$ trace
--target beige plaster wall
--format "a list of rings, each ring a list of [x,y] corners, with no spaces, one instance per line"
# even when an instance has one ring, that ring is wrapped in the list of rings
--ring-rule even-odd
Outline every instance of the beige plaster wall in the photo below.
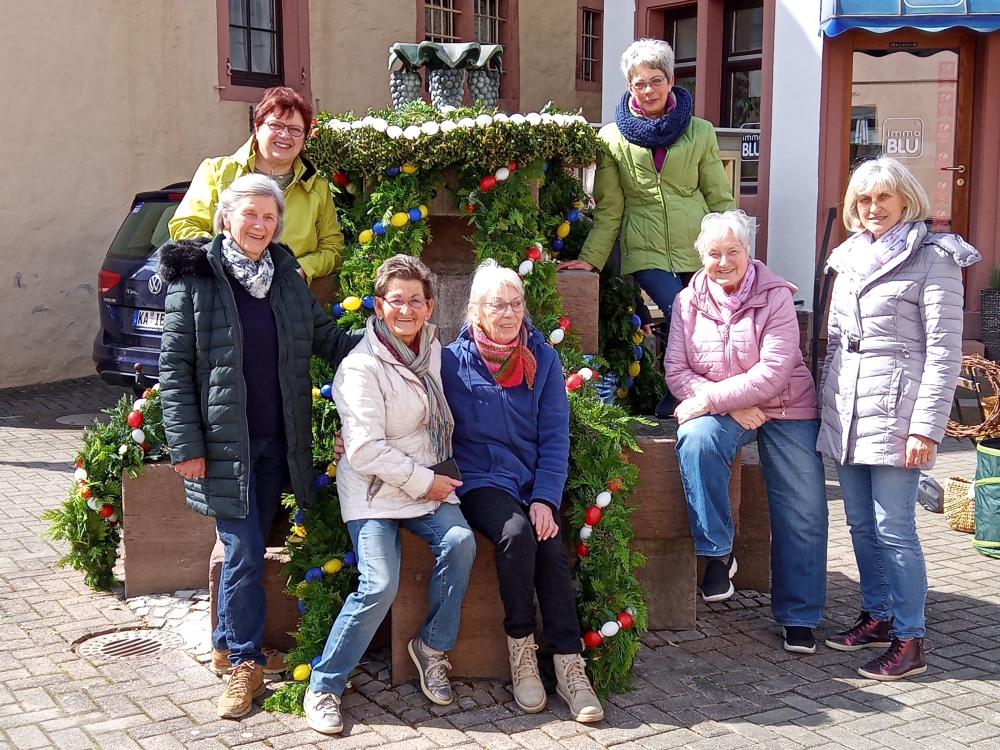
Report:
[[[0,147],[4,176],[0,196],[0,258],[5,292],[0,301],[0,388],[93,374],[91,348],[98,326],[97,273],[111,240],[124,219],[134,193],[189,178],[202,157],[235,149],[247,132],[247,105],[218,101],[215,3],[172,0],[150,3],[127,0],[45,0],[41,2],[8,4],[0,34],[0,70],[17,72],[0,78],[0,100],[17,103],[8,117]]]
[[[577,0],[547,0],[543,2],[522,1],[518,3],[519,21],[519,49],[521,88],[520,93],[521,111],[536,111],[551,100],[558,106],[569,109],[582,106],[581,94],[576,91],[575,79],[577,46]],[[599,122],[599,96],[597,107],[587,118]]]
[[[397,41],[416,41],[416,3],[411,0],[311,0],[309,4],[310,22],[310,54],[313,98],[319,100],[319,109],[337,113],[352,109],[359,113],[370,107],[382,108],[390,103],[388,60],[388,48]]]

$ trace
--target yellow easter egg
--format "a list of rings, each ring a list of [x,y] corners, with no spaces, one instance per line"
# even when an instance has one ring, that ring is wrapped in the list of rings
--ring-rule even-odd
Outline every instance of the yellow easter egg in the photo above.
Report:
[[[332,478],[336,476],[337,471],[337,467],[335,463],[330,463],[326,470],[326,474]]]
[[[429,210],[427,206],[422,204],[421,203],[418,207],[421,213],[422,218],[426,218],[428,216]]]
[[[324,573],[330,574],[334,574],[338,572],[342,569],[343,565],[342,561],[338,558],[330,558],[322,567]]]
[[[294,680],[302,682],[308,680],[311,674],[311,668],[309,664],[299,664],[294,669],[292,673]]]
[[[634,378],[639,374],[641,367],[639,361],[634,361],[629,365],[628,372],[629,376]]]
[[[634,344],[640,345],[644,342],[644,337],[642,333],[637,333],[633,335],[632,339]]]
[[[359,233],[358,238],[360,243],[367,244],[371,242],[374,238],[374,233],[369,229],[365,229]]]
[[[343,300],[342,305],[347,311],[356,311],[361,307],[362,303],[360,298],[352,295],[347,297]]]
[[[556,233],[558,238],[562,239],[568,236],[571,226],[569,222],[563,221],[557,228]]]
[[[393,214],[390,220],[390,223],[393,227],[400,228],[409,223],[409,215],[405,212],[398,212]]]
[[[411,175],[417,172],[419,168],[415,164],[407,162],[408,163],[403,164],[401,168],[402,172],[406,174]]]
[[[322,398],[320,389],[316,387],[312,387],[312,396],[314,400],[317,400]]]
[[[618,388],[617,390],[617,394],[619,398],[626,398],[627,396],[627,391],[623,388]]]
[[[297,524],[292,525],[292,530],[295,535],[301,537],[306,537],[306,528]]]
[[[583,201],[578,200],[573,203],[574,207],[582,210],[584,207]]]

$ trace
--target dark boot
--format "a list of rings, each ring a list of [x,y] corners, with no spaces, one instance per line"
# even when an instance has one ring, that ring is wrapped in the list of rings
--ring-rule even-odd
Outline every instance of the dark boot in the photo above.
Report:
[[[702,598],[706,602],[714,602],[726,600],[734,594],[734,587],[731,581],[738,568],[735,557],[731,554],[728,561],[721,558],[708,558],[702,582],[699,588]]]
[[[921,674],[926,672],[926,662],[924,656],[922,638],[914,638],[902,641],[892,636],[891,645],[883,654],[858,669],[859,674],[868,678],[883,681],[894,681]]]
[[[892,621],[880,621],[872,617],[868,612],[863,610],[854,626],[848,630],[835,634],[825,641],[826,645],[834,649],[844,651],[854,651],[869,647],[888,648],[892,641],[890,632],[893,625]]]

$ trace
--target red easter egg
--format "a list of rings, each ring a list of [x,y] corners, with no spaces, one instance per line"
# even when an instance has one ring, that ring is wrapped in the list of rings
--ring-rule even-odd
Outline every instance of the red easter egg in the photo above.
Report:
[[[528,259],[532,260],[534,262],[538,262],[541,258],[541,252],[538,248],[533,246],[528,250],[526,254]]]
[[[100,516],[107,518],[114,514],[114,508],[109,504],[103,504],[98,512]]]
[[[479,189],[483,191],[488,191],[497,185],[497,180],[495,176],[491,174],[486,176],[482,178],[479,184]]]
[[[475,206],[472,202],[468,203],[466,207],[467,213],[471,213],[470,214],[475,212]]]
[[[81,458],[77,458],[75,463],[75,467],[78,468],[82,468],[83,466],[83,459]]]
[[[89,488],[85,488],[80,492],[81,496],[85,499],[89,499],[92,495],[91,490],[90,492]]]
[[[333,174],[332,178],[336,185],[345,186],[349,183],[348,175],[342,171],[338,171]]]
[[[602,641],[602,636],[598,631],[590,630],[584,636],[584,642],[586,646],[593,648],[599,646]]]
[[[147,442],[143,442],[145,443],[142,443],[140,447],[141,447],[143,451],[147,452],[150,450],[150,446]]]
[[[566,382],[566,386],[568,390],[574,391],[582,386],[583,382],[583,378],[578,373],[574,373],[567,378]]]
[[[512,160],[507,163],[507,167],[511,172],[515,171],[518,167],[518,165],[517,161],[513,160]]]
[[[594,526],[599,523],[603,515],[602,510],[599,506],[593,505],[588,508],[585,514],[585,522],[587,525]]]
[[[132,429],[139,428],[143,423],[143,417],[140,411],[134,410],[129,412],[127,419],[128,424]]]
[[[612,492],[617,492],[621,490],[620,477],[612,479],[607,482],[608,489]]]
[[[617,620],[621,628],[630,628],[633,624],[633,619],[632,615],[627,612],[623,612],[618,615]]]
[[[559,318],[558,323],[559,327],[567,331],[571,325],[571,321],[569,317],[564,316]]]
[[[587,557],[590,553],[590,547],[586,543],[581,541],[577,544],[576,548],[576,552],[579,557]]]

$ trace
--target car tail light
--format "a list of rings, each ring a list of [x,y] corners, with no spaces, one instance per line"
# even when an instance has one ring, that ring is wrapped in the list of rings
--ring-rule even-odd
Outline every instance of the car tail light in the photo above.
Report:
[[[98,276],[98,283],[99,293],[102,295],[106,294],[115,286],[119,283],[121,278],[120,274],[104,269],[100,269]]]
[[[171,193],[167,195],[169,200],[178,200],[178,201],[183,199],[186,193]]]

